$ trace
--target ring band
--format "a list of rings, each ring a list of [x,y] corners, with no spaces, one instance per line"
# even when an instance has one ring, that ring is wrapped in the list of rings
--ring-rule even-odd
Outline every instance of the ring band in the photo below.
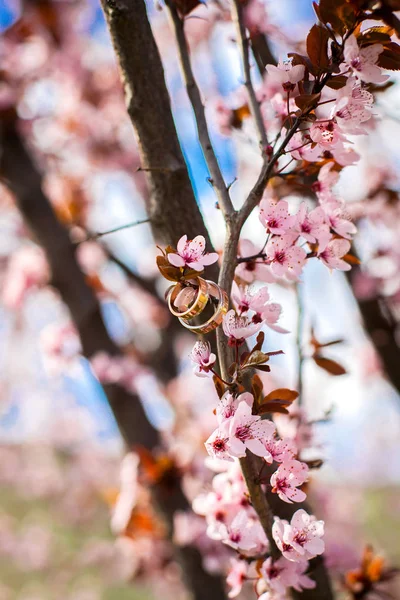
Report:
[[[218,304],[213,315],[205,323],[198,325],[191,325],[185,320],[179,317],[179,320],[183,326],[194,333],[201,334],[208,333],[216,329],[222,322],[224,316],[227,312],[229,304],[229,300],[225,291],[215,283],[211,281],[206,281],[210,295],[214,296],[218,300]]]
[[[173,308],[175,300],[179,292],[186,288],[179,283],[173,286],[168,293],[167,299],[169,311],[175,316],[185,320],[193,318],[201,313],[204,309],[209,299],[208,288],[207,282],[203,278],[199,277],[197,279],[199,288],[198,286],[197,294],[193,303],[188,307],[186,311],[181,312]]]

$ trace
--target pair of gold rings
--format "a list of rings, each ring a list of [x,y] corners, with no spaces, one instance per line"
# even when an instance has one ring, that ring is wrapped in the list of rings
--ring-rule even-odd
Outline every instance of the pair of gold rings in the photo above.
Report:
[[[188,286],[192,288],[194,295],[193,299],[185,310],[179,311],[174,303],[179,293],[186,288],[179,282],[171,288],[167,295],[167,299],[169,310],[174,316],[178,317],[181,324],[186,328],[196,334],[204,334],[212,331],[218,327],[222,322],[223,318],[227,311],[229,303],[227,293],[215,283],[211,281],[205,280],[199,276],[195,280],[195,286]],[[212,305],[214,311],[211,317],[203,323],[192,323],[193,319],[201,314],[209,303]]]

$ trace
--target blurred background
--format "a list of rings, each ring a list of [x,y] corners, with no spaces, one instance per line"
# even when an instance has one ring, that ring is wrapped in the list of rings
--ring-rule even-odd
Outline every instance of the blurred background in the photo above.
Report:
[[[112,340],[127,352],[125,363],[110,365],[101,353],[90,362],[82,356],[79,341],[65,304],[52,286],[47,261],[3,178],[0,187],[0,600],[100,600],[151,599],[159,595],[185,597],[178,569],[169,555],[154,517],[143,509],[133,511],[122,529],[118,524],[122,495],[132,464],[120,470],[125,448],[101,383],[122,382],[139,397],[150,421],[170,443],[174,456],[185,473],[185,490],[191,498],[206,482],[203,443],[213,428],[214,389],[208,380],[194,378],[188,356],[194,340],[170,321],[163,299],[166,283],[159,279],[155,264],[156,250],[148,223],[117,229],[146,218],[145,199],[147,192],[131,126],[125,108],[113,51],[100,5],[95,0],[30,2],[0,1],[0,111],[4,123],[12,117],[37,172],[42,174],[41,185],[60,222],[67,228],[87,283],[99,298],[102,315]],[[400,363],[393,353],[392,377],[385,376],[385,345],[398,343],[400,268],[398,189],[400,106],[396,72],[390,74],[394,85],[376,97],[375,122],[367,136],[354,141],[363,158],[357,166],[346,168],[337,186],[360,230],[356,244],[362,263],[350,284],[341,272],[330,274],[320,263],[309,261],[301,286],[304,404],[302,408],[314,425],[311,458],[323,458],[324,466],[312,476],[311,497],[316,513],[327,520],[328,562],[339,574],[357,565],[367,542],[393,566],[400,564],[400,398],[399,393]],[[232,129],[223,117],[243,104],[242,76],[232,26],[222,2],[198,7],[186,24],[194,70],[203,94],[216,151],[227,183],[237,178],[231,193],[238,206],[257,174],[258,156],[250,123],[245,119]],[[194,188],[215,247],[221,250],[224,230],[197,137],[191,109],[179,73],[175,47],[162,6],[149,1],[148,8],[164,64],[176,125]],[[314,18],[311,0],[267,0],[251,4],[247,23],[266,34],[277,59],[301,47]],[[292,286],[270,285],[271,296],[285,309],[280,324],[291,333],[284,335],[267,330],[268,350],[283,349],[286,356],[271,359],[272,373],[265,378],[266,388],[298,386],[298,299]],[[328,349],[327,355],[341,363],[348,373],[337,378],[317,367],[310,358],[309,335],[312,326],[319,341],[344,340]],[[263,246],[263,229],[255,214],[243,232],[257,247]],[[22,183],[26,175],[23,160],[17,166]],[[382,310],[385,327],[373,319]],[[261,85],[261,78],[253,64],[254,79]],[[372,316],[365,327],[365,310]],[[115,228],[115,233],[97,235]]]

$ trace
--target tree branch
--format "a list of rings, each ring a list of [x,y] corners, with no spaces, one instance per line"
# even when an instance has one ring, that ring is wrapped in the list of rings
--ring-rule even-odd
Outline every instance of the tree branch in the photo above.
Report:
[[[230,197],[229,192],[222,175],[210,138],[204,108],[199,89],[193,74],[189,54],[189,50],[184,31],[184,22],[180,17],[172,0],[166,0],[166,4],[170,22],[174,32],[177,43],[181,69],[187,92],[189,98],[193,109],[200,143],[211,177],[211,182],[216,192],[218,200],[219,206],[225,217],[232,215],[234,210]]]
[[[15,196],[17,204],[26,222],[38,242],[44,248],[52,273],[52,283],[69,309],[80,336],[84,355],[89,359],[98,352],[104,351],[112,355],[117,355],[121,352],[110,337],[103,322],[98,301],[92,290],[88,285],[75,257],[75,249],[66,230],[57,219],[49,201],[43,193],[41,176],[33,162],[13,124],[4,124],[0,168]],[[151,451],[157,451],[162,445],[159,433],[149,422],[139,399],[118,385],[108,385],[104,388],[121,433],[130,448],[141,446]],[[196,548],[187,546],[183,548],[174,546],[175,557],[182,567],[182,575],[195,600],[224,600],[225,596],[221,580],[203,571],[201,555]],[[165,521],[168,537],[172,544],[174,516],[177,510],[189,510],[190,506],[180,486],[180,481],[177,476],[172,483],[165,484],[161,481],[152,485],[150,490],[153,501]]]
[[[227,222],[225,244],[219,280],[219,285],[230,294],[234,274],[237,263],[238,245],[241,230],[243,225],[253,209],[258,203],[269,180],[274,165],[297,129],[300,120],[296,119],[280,146],[269,162],[265,163],[257,181],[235,219]],[[240,459],[242,470],[253,504],[264,530],[271,545],[271,552],[274,557],[280,556],[271,533],[273,515],[289,519],[300,506],[285,504],[276,495],[269,491],[264,493],[261,486],[256,480],[256,473],[260,472],[262,461],[248,452],[245,458]],[[300,592],[292,591],[292,599],[311,600],[334,600],[328,573],[321,557],[309,564],[313,570],[310,574],[316,583],[316,587],[312,590],[304,590]],[[229,367],[233,361],[232,350],[227,344],[226,338],[221,328],[217,329],[217,337],[218,353],[222,378],[227,379]]]
[[[232,0],[232,18],[235,24],[237,33],[237,41],[239,45],[244,75],[245,79],[244,82],[248,92],[250,109],[252,115],[255,123],[259,138],[259,144],[263,155],[264,154],[268,141],[259,103],[256,96],[252,82],[249,57],[249,41],[243,19],[243,7],[240,0]]]
[[[265,159],[261,172],[256,182],[243,205],[239,211],[238,216],[240,227],[242,227],[254,208],[257,206],[261,199],[271,176],[274,167],[280,157],[284,152],[287,145],[290,140],[296,132],[301,121],[301,118],[296,118],[293,123],[292,127],[288,130],[285,137],[281,143],[278,149],[274,154],[269,161]]]
[[[177,135],[171,111],[170,100],[165,81],[161,59],[148,19],[144,0],[101,0],[114,47],[117,57],[126,99],[127,109],[136,134],[140,157],[150,188],[150,193],[146,199],[147,213],[150,220],[153,234],[157,242],[175,245],[181,236],[186,234],[191,238],[201,233],[205,238],[210,249],[212,244],[195,199],[189,176]],[[218,272],[215,266],[214,275]]]
[[[149,223],[151,219],[144,219],[129,223],[118,226],[106,231],[94,233],[94,232],[89,234],[83,239],[78,241],[76,245],[89,241],[94,241],[104,236],[121,231],[126,229],[135,227],[142,224]]]
[[[277,65],[277,61],[272,52],[269,45],[267,36],[262,33],[255,33],[250,35],[253,52],[260,73],[263,77],[266,65],[270,64]]]

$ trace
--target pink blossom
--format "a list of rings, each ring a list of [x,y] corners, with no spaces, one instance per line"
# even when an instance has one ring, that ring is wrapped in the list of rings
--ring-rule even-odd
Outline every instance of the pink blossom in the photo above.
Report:
[[[268,74],[267,80],[269,85],[275,86],[282,91],[282,90],[286,93],[290,93],[294,91],[297,83],[303,79],[305,70],[304,65],[297,65],[293,66],[291,61],[279,62],[278,66],[270,64],[266,67]]]
[[[339,177],[339,173],[333,169],[334,163],[332,162],[327,162],[320,170],[318,176],[318,181],[313,184],[312,188],[321,203],[333,203],[337,208],[343,204],[333,195],[332,189],[338,181]]]
[[[344,141],[346,138],[344,137],[336,123],[332,120],[325,122],[316,122],[311,126],[309,134],[312,141],[318,145],[322,151],[331,149],[340,142]]]
[[[227,396],[225,401],[219,409],[220,412],[218,416],[219,426],[211,435],[208,439],[205,444],[207,451],[212,457],[224,460],[246,456],[246,448],[258,456],[265,456],[266,452],[264,441],[275,434],[275,426],[269,421],[262,420],[260,416],[252,415],[252,411],[250,403],[252,398],[243,394],[242,399],[237,406],[234,399]],[[228,415],[228,418],[224,419],[224,415]]]
[[[223,460],[233,461],[231,454],[230,440],[229,425],[229,421],[225,421],[211,434],[205,443],[206,450],[211,457]]]
[[[190,358],[195,365],[194,373],[198,376],[202,377],[209,376],[214,365],[216,360],[216,355],[211,352],[211,347],[209,342],[203,341],[197,341],[194,346],[190,354]]]
[[[270,438],[266,440],[265,439],[264,443],[267,453],[264,457],[267,462],[271,463],[274,461],[280,463],[288,460],[292,460],[297,454],[297,449],[294,440],[290,438],[276,439],[278,438]]]
[[[257,260],[243,262],[238,265],[235,272],[236,276],[246,283],[251,283],[256,280],[268,283],[272,283],[276,281],[275,277],[272,273],[269,265],[268,265],[261,259],[255,259]],[[240,257],[254,256],[260,251],[250,240],[242,239],[239,243],[239,251]]]
[[[196,299],[197,292],[194,288],[190,286],[186,286],[179,291],[174,300],[173,303],[176,308],[182,312],[184,312],[192,303]]]
[[[272,535],[278,547],[281,551],[284,557],[292,561],[301,561],[312,558],[323,553],[325,545],[322,539],[324,532],[324,521],[320,520],[318,521],[314,515],[309,515],[304,509],[300,509],[294,513],[290,523],[277,517],[276,516],[272,529]]]
[[[317,256],[329,269],[336,269],[346,271],[351,269],[350,265],[341,258],[348,253],[352,244],[348,240],[344,239],[333,239],[322,252],[319,252]]]
[[[287,145],[287,149],[295,160],[305,160],[311,162],[317,161],[321,153],[320,147],[315,143],[313,143],[309,135],[301,132],[297,132],[291,139]]]
[[[254,292],[250,288],[236,285],[236,282],[233,282],[232,291],[232,298],[237,310],[241,314],[248,312],[246,311],[252,310],[259,314],[261,314],[269,299],[269,295],[268,288],[265,286]]]
[[[265,286],[254,292],[247,287],[239,286],[233,281],[232,292],[232,298],[237,309],[240,314],[247,313],[250,309],[256,313],[252,318],[253,323],[263,321],[272,329],[281,333],[286,333],[288,331],[276,325],[282,311],[281,305],[274,303],[268,303],[269,297],[268,288]]]
[[[186,234],[179,239],[177,246],[177,253],[168,253],[167,258],[171,265],[178,267],[184,267],[186,266],[197,271],[202,271],[204,267],[215,263],[218,259],[218,253],[205,253],[205,238],[200,235],[196,236],[193,240],[188,240]]]
[[[360,48],[358,45],[356,36],[353,34],[345,41],[344,54],[344,62],[352,71],[354,76],[364,82],[377,84],[384,83],[389,77],[381,74],[381,68],[377,65],[378,59],[384,48],[381,44],[375,44]]]
[[[326,158],[334,158],[335,161],[342,166],[347,166],[355,164],[360,158],[360,155],[352,148],[344,146],[343,143],[339,143],[334,147],[332,148],[331,152],[324,152],[323,157]]]
[[[216,412],[217,419],[219,424],[231,418],[235,413],[240,403],[243,402],[247,404],[251,409],[254,403],[254,399],[252,395],[248,392],[243,393],[238,396],[234,396],[231,392],[226,391],[219,401],[217,405]]]
[[[11,257],[8,263],[2,286],[2,300],[7,307],[17,309],[22,303],[27,293],[33,289],[37,289],[47,284],[50,276],[49,268],[44,251],[39,246],[29,245],[18,249]]]
[[[260,210],[259,217],[261,222],[266,229],[267,233],[280,234],[285,234],[293,227],[296,221],[296,216],[290,216],[288,210],[288,203],[283,200],[277,201],[270,198],[264,198],[260,204]]]
[[[324,210],[319,206],[308,213],[307,205],[304,201],[300,206],[297,215],[296,229],[303,238],[309,242],[314,243],[318,243],[320,249],[325,248],[331,236],[328,225],[326,223],[326,216]]]
[[[248,569],[249,567],[245,560],[231,559],[231,566],[226,579],[227,583],[231,589],[228,594],[228,597],[231,598],[238,596],[241,591],[243,584],[246,580]]]
[[[262,322],[255,323],[246,316],[238,316],[232,308],[224,317],[222,325],[225,335],[229,338],[228,343],[231,345],[236,346],[242,344],[244,340],[258,332],[262,326]]]
[[[306,480],[308,476],[308,468],[305,463],[295,460],[289,460],[281,464],[271,477],[270,482],[273,487],[272,492],[277,493],[280,499],[288,503],[297,502],[305,501],[306,495],[302,490],[298,490],[297,487],[303,484]]]
[[[349,239],[357,233],[357,229],[355,225],[349,220],[344,217],[342,210],[338,209],[331,209],[330,210],[328,206],[325,210],[330,227],[339,235],[344,238]]]
[[[260,416],[252,415],[250,406],[245,402],[241,402],[232,418],[229,421],[229,439],[230,443],[229,450],[231,456],[242,457],[246,455],[246,449],[259,456],[265,456],[265,446],[262,441],[269,438],[275,433],[275,427],[271,421],[262,420]]]
[[[260,571],[262,576],[270,590],[279,594],[286,594],[287,588],[291,587],[300,592],[303,589],[313,589],[317,584],[304,573],[308,568],[308,563],[306,560],[299,562],[288,561],[284,556],[275,561],[270,557],[263,562]]]
[[[300,275],[306,260],[306,253],[304,249],[293,245],[294,239],[292,233],[285,236],[274,236],[268,243],[266,247],[266,254],[271,263],[271,268],[274,274],[278,276],[282,276],[287,275],[296,277]]]
[[[262,319],[269,328],[279,333],[288,333],[288,330],[281,327],[277,324],[282,312],[282,306],[277,303],[268,303],[265,307],[261,315]]]
[[[250,518],[247,510],[243,509],[236,515],[227,529],[227,537],[221,541],[233,548],[242,551],[255,553],[266,547],[268,543],[264,531],[258,518]]]
[[[352,134],[362,134],[366,133],[366,129],[362,124],[370,119],[372,115],[373,95],[369,92],[362,88],[360,83],[350,78],[344,87],[337,91],[337,101],[332,113],[332,115],[336,120],[339,126],[342,130]]]

